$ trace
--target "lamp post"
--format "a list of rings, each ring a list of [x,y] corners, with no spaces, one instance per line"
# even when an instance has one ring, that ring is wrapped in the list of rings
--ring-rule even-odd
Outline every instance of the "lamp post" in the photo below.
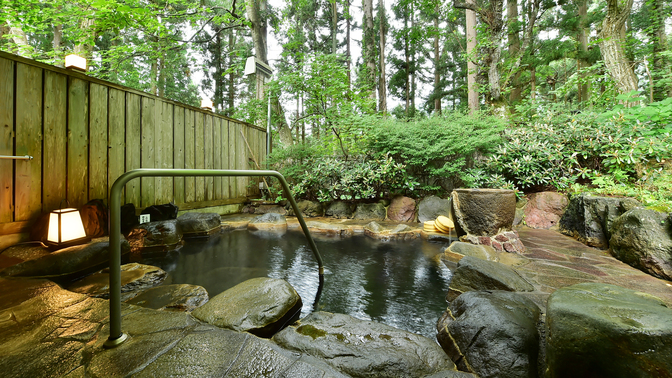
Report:
[[[245,66],[244,75],[247,76],[255,73],[256,79],[257,99],[261,101],[265,92],[266,79],[271,79],[273,72],[270,66],[253,56],[247,58]],[[268,168],[268,156],[270,152],[271,146],[271,95],[269,90],[268,97],[267,130],[266,145],[266,168]]]

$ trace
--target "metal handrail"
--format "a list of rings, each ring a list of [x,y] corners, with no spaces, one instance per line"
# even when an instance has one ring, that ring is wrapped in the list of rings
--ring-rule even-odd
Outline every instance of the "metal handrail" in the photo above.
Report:
[[[34,157],[29,155],[21,156],[16,156],[0,155],[0,159],[20,160],[32,160],[33,158]]]
[[[109,301],[110,307],[110,331],[108,340],[103,344],[107,348],[113,348],[123,343],[129,336],[121,331],[121,244],[120,240],[121,230],[121,199],[120,194],[126,183],[135,178],[142,177],[168,177],[219,176],[231,177],[252,176],[271,176],[277,178],[281,184],[307,239],[317,261],[319,269],[320,282],[323,280],[324,269],[322,259],[315,243],[292,195],[288,185],[283,175],[276,171],[264,170],[217,170],[195,169],[134,169],[123,174],[115,181],[111,188],[109,205],[110,211],[110,254],[109,279],[110,297]]]

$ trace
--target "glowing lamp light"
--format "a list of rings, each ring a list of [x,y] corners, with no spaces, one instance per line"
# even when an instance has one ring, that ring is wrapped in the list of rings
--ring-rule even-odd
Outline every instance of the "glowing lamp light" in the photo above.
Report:
[[[79,71],[86,72],[87,67],[87,63],[86,59],[75,54],[70,54],[65,57],[65,67],[71,69],[77,70]]]
[[[209,100],[211,99],[203,98],[201,101],[201,106],[200,106],[202,109],[209,110],[211,111],[213,107],[213,101]]]
[[[50,213],[48,230],[46,243],[50,250],[55,250],[87,242],[91,239],[86,235],[81,217],[79,211],[73,208],[65,208],[63,209],[55,210]]]

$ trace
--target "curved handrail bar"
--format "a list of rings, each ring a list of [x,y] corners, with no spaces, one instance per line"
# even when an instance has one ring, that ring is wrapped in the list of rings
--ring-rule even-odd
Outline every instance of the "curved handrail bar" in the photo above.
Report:
[[[271,176],[278,179],[284,190],[313,252],[318,264],[320,278],[323,279],[324,269],[321,256],[295,201],[291,194],[289,187],[283,175],[276,171],[264,170],[223,170],[201,169],[155,169],[146,168],[131,170],[121,175],[113,184],[110,193],[110,201],[109,205],[110,211],[110,267],[109,279],[110,295],[110,332],[108,340],[103,344],[107,348],[113,348],[124,342],[128,336],[121,331],[121,244],[120,240],[121,230],[121,201],[120,194],[126,183],[135,178],[142,177],[173,177],[214,176],[236,177],[247,176]]]

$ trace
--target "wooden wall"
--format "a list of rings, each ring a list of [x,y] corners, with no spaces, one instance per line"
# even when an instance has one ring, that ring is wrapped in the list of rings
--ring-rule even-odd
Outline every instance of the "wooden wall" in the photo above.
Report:
[[[0,155],[32,155],[34,160],[0,160],[0,235],[24,231],[28,224],[42,213],[58,208],[61,200],[67,199],[72,207],[79,207],[92,199],[103,199],[107,204],[110,187],[121,174],[135,168],[255,169],[244,137],[258,160],[264,158],[266,131],[256,126],[107,82],[88,77],[84,74],[54,67],[0,52]],[[205,207],[240,202],[249,196],[258,196],[257,178],[192,178],[143,178],[133,180],[126,185],[121,201],[142,207],[174,201],[178,206],[192,208]]]

